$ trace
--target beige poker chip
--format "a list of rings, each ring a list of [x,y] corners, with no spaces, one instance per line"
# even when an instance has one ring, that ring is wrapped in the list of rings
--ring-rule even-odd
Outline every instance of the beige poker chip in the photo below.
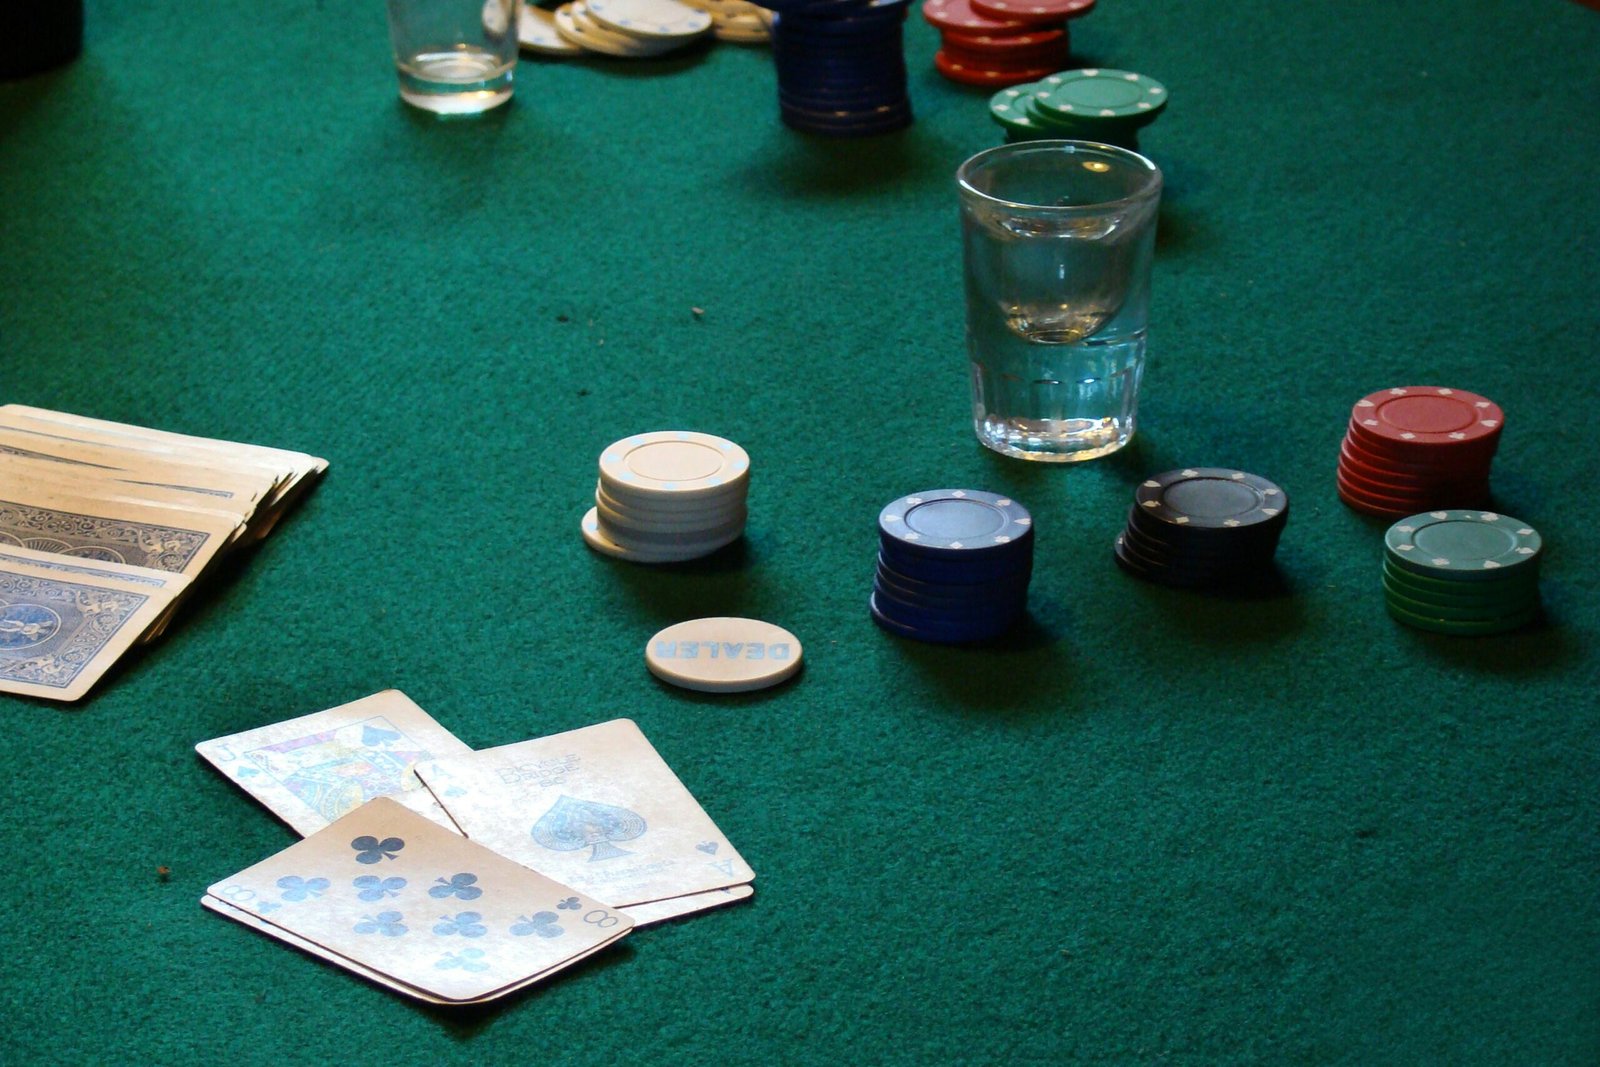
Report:
[[[673,624],[654,635],[645,647],[647,669],[664,681],[683,688],[706,692],[744,692],[771,687],[786,681],[801,668],[803,649],[797,637],[785,629],[763,621],[738,617],[709,617]]]

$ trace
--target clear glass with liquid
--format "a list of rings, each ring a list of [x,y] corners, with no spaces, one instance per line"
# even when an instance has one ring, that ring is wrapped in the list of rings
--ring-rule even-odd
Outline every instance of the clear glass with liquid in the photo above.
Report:
[[[402,99],[413,106],[442,115],[465,115],[483,112],[507,102],[512,96],[514,72],[518,54],[516,17],[518,0],[388,0],[389,26]]]
[[[1162,178],[1154,164],[1136,153],[1102,144],[1071,141],[1030,141],[1004,145],[973,156],[957,172],[963,231],[968,344],[975,432],[983,445],[1013,457],[1066,463],[1105,455],[1124,446],[1134,434],[1147,337],[1151,268]]]

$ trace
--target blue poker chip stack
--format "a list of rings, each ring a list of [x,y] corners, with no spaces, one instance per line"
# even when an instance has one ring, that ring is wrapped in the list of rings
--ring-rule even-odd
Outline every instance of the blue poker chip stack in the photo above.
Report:
[[[898,498],[883,509],[879,517],[880,547],[871,605],[872,618],[885,630],[901,636],[936,643],[962,643],[998,637],[1012,627],[1024,614],[1033,557],[1034,535],[1031,517],[1025,507],[1010,498],[975,490],[932,490]]]
[[[781,118],[790,128],[831,137],[869,136],[901,130],[913,122],[903,49],[903,28],[910,0],[765,0],[761,5],[776,12],[771,25],[771,40],[776,67]]]

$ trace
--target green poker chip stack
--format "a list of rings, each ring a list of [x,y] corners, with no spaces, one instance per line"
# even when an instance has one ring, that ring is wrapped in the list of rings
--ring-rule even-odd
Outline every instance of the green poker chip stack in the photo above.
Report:
[[[1488,635],[1513,631],[1532,623],[1539,613],[1538,578],[1542,541],[1536,530],[1519,520],[1493,511],[1445,510],[1418,514],[1398,521],[1386,533],[1382,581],[1387,609],[1395,619],[1414,628],[1454,635]]]
[[[1089,140],[1137,150],[1138,130],[1154,121],[1167,104],[1168,90],[1156,80],[1134,72],[1101,68],[1062,71],[1033,83],[1014,86],[992,96],[989,103],[990,117],[1006,131],[1008,141],[1047,139]]]

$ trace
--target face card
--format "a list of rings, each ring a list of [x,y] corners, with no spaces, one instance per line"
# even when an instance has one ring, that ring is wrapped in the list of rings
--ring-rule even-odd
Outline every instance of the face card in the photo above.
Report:
[[[0,560],[0,691],[70,702],[84,696],[125,651],[155,624],[173,600],[172,590],[96,574],[63,572],[15,559]]]
[[[420,765],[416,772],[463,832],[498,852],[562,882],[623,907],[748,883],[755,875],[633,722],[620,719],[573,731]]]
[[[195,751],[303,836],[320,830],[375,797],[392,796],[406,806],[454,832],[454,825],[413,774],[415,763],[471,751],[400,691],[388,690],[342,706],[197,744]]]
[[[461,1003],[502,995],[624,935],[633,923],[626,915],[437,826],[382,796],[278,854],[208,888],[208,895],[264,922],[267,934],[282,931],[442,1001]]]

